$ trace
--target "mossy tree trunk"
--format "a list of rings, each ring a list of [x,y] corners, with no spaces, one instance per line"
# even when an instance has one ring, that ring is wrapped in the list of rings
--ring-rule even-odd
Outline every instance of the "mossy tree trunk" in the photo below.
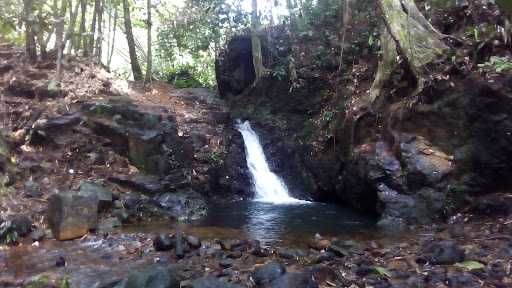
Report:
[[[415,90],[412,94],[415,95],[419,93],[423,90],[424,84],[430,72],[427,68],[428,65],[433,63],[442,57],[444,53],[448,48],[442,41],[443,35],[435,29],[425,17],[421,13],[413,0],[379,0],[378,3],[380,7],[383,18],[383,27],[381,35],[382,56],[376,77],[370,92],[370,103],[374,103],[381,93],[383,86],[390,76],[397,65],[397,56],[402,56],[407,62],[407,64],[417,80],[417,86]]]

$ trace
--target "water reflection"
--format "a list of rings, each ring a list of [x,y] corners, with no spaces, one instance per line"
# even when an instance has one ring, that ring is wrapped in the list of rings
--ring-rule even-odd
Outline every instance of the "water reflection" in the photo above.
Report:
[[[318,203],[298,204],[283,204],[279,205],[256,201],[242,201],[217,204],[210,207],[208,217],[195,225],[200,226],[220,226],[243,230],[247,237],[260,240],[265,245],[276,244],[284,241],[288,243],[290,239],[302,240],[311,238],[314,234],[319,233],[326,236],[352,235],[356,233],[367,231],[375,231],[375,218],[357,213],[350,209],[338,206]]]

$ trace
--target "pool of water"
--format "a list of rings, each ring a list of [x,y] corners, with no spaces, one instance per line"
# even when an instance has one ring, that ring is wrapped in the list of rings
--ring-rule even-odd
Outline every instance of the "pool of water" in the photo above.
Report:
[[[310,239],[317,233],[323,236],[348,238],[358,235],[365,235],[377,233],[376,218],[356,212],[349,208],[329,204],[317,203],[274,204],[255,201],[236,201],[234,202],[216,203],[210,205],[208,215],[202,220],[187,225],[191,230],[209,227],[221,227],[237,231],[248,238],[260,240],[264,245],[289,244],[300,244]]]

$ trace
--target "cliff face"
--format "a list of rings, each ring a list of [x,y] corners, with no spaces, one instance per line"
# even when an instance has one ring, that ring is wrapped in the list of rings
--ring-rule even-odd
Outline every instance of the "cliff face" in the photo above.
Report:
[[[229,104],[233,118],[249,119],[262,137],[265,150],[273,168],[291,187],[296,196],[321,201],[347,203],[357,208],[380,214],[384,223],[408,223],[427,222],[437,217],[447,215],[483,194],[502,191],[511,188],[512,162],[512,121],[510,113],[512,102],[512,77],[506,74],[479,70],[477,65],[488,61],[491,56],[510,56],[501,39],[495,34],[486,42],[473,39],[465,32],[471,27],[483,24],[488,25],[500,20],[492,17],[497,10],[495,6],[442,6],[431,14],[434,24],[442,31],[463,40],[451,48],[452,58],[441,64],[441,73],[431,75],[431,80],[420,95],[408,97],[415,81],[406,68],[399,68],[384,89],[383,97],[377,105],[367,106],[364,101],[374,78],[378,57],[378,48],[368,42],[373,11],[355,18],[350,26],[341,69],[338,74],[339,44],[331,39],[335,25],[317,24],[324,28],[322,35],[298,35],[284,27],[272,27],[262,34],[266,67],[271,70],[268,76],[252,86],[251,76],[250,39],[245,36],[235,37],[217,60],[217,77],[221,94]],[[371,11],[362,1],[353,13],[358,16],[364,11]],[[453,17],[461,20],[454,26]]]

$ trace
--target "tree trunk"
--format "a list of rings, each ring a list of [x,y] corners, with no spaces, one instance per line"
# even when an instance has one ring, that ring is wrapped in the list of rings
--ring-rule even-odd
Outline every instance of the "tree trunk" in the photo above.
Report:
[[[23,0],[24,10],[25,32],[25,45],[27,57],[28,57],[30,62],[37,62],[37,51],[35,38],[35,34],[33,30],[33,26],[35,19],[33,12],[33,0]]]
[[[93,17],[90,29],[88,47],[87,46],[88,54],[89,55],[94,55],[95,39],[96,31],[97,19],[99,12],[100,4],[100,0],[95,0],[94,5],[93,13]]]
[[[96,58],[98,63],[102,63],[102,56],[103,36],[103,17],[105,0],[101,0],[100,2],[100,6],[98,10],[98,36],[96,40],[95,54],[94,54]]]
[[[68,54],[71,54],[72,49],[75,41],[71,39],[76,38],[75,31],[76,22],[78,14],[79,4],[78,0],[73,10],[73,5],[72,0],[69,0],[68,5],[69,5],[69,9],[70,15],[69,13],[70,20],[68,28],[66,32],[63,44],[63,49],[67,46],[67,42],[71,40],[71,44],[68,47]]]
[[[263,66],[263,62],[261,46],[261,42],[258,36],[259,26],[259,20],[258,11],[257,0],[252,0],[252,10],[251,33],[251,37],[252,51],[253,63],[255,75],[255,79],[254,83],[256,83],[264,76],[265,72],[265,67]]]
[[[88,39],[85,34],[86,32],[86,16],[87,4],[86,0],[80,0],[81,12],[81,20],[79,30],[78,40],[77,42],[76,49],[80,51],[81,48],[83,56],[88,56],[87,53],[87,47]]]
[[[115,42],[117,26],[118,12],[118,10],[116,4],[114,4],[114,11],[113,28],[113,32],[110,50],[109,56],[107,60],[107,66],[110,70],[110,66],[111,64],[114,51]]]
[[[130,14],[130,9],[129,5],[128,0],[123,0],[124,23],[125,27],[125,31],[129,50],[129,54],[134,80],[138,81],[143,80],[143,74],[139,64],[135,47],[135,40],[133,35]]]
[[[443,35],[435,29],[421,13],[413,0],[379,0],[379,3],[383,17],[385,27],[382,32],[381,39],[383,52],[375,80],[371,89],[369,102],[372,103],[378,98],[382,88],[396,66],[398,53],[407,60],[407,64],[413,73],[417,80],[417,87],[411,96],[415,96],[423,90],[426,78],[432,73],[425,68],[440,58],[448,48],[442,41]]]
[[[61,86],[60,85],[62,77],[62,62],[63,54],[64,46],[63,48],[64,28],[64,22],[66,11],[66,0],[62,0],[60,11],[56,12],[57,16],[55,20],[56,25],[56,41],[57,55],[57,59],[56,66],[57,64],[56,72],[57,76],[56,79],[57,85]]]
[[[147,67],[145,78],[144,85],[149,87],[151,86],[152,76],[152,45],[151,32],[152,27],[151,6],[151,0],[147,0],[147,27],[148,25],[147,30],[148,35],[147,42]]]

